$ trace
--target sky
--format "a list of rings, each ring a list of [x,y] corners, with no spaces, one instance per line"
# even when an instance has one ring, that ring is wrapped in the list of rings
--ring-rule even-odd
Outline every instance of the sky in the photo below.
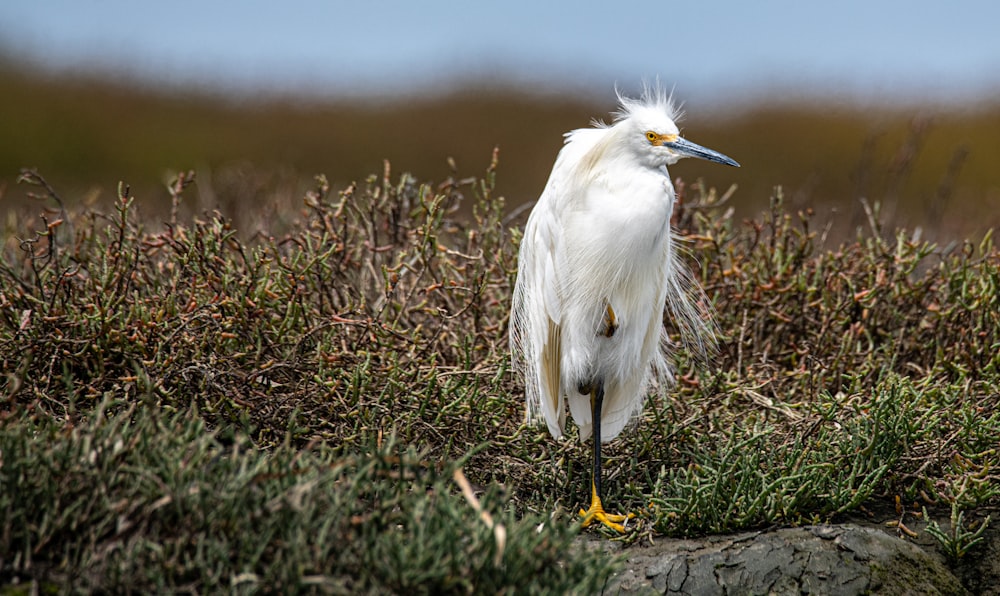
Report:
[[[268,92],[291,94],[398,97],[412,92],[428,93],[468,79],[564,93],[597,93],[618,86],[634,90],[643,79],[657,78],[684,95],[725,105],[771,94],[914,102],[967,101],[994,95],[1000,90],[1000,2],[861,1],[819,2],[784,0],[693,2],[662,0],[605,2],[579,1],[507,0],[503,2],[388,0],[351,1],[289,0],[175,0],[156,2],[129,0],[6,0],[0,4],[0,48],[13,59],[60,71],[95,71],[128,76],[163,86],[194,84],[243,97]]]

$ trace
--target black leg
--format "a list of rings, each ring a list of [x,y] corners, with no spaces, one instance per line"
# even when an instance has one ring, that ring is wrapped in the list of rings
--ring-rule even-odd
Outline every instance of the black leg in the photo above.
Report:
[[[598,521],[607,527],[619,532],[625,531],[622,523],[633,517],[632,513],[623,515],[615,514],[609,514],[604,510],[601,495],[601,417],[604,394],[603,382],[599,380],[592,386],[591,397],[591,406],[593,418],[593,463],[591,493],[591,504],[588,510],[580,510],[580,514],[583,518],[582,527],[588,527],[593,521]]]
[[[604,394],[603,381],[597,380],[596,386],[591,394],[591,403],[593,426],[593,467],[592,471],[593,485],[593,492],[599,499],[603,498],[601,482],[601,437],[600,426],[601,416]]]

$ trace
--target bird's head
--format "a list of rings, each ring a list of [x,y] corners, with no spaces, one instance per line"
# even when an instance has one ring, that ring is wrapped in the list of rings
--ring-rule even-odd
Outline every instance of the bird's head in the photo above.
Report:
[[[682,138],[676,123],[683,115],[673,102],[671,96],[658,87],[647,86],[639,99],[629,98],[619,94],[620,108],[615,114],[614,127],[621,127],[629,145],[642,160],[655,167],[673,164],[684,157],[694,157],[736,167],[740,167],[736,161],[720,153]]]

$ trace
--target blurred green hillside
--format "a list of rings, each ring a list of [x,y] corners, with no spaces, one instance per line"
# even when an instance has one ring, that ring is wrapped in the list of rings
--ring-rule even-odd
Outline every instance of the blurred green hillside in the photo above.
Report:
[[[511,206],[537,198],[566,131],[587,125],[593,117],[605,119],[614,107],[610,89],[606,99],[523,92],[513,88],[480,88],[421,98],[380,98],[371,102],[284,98],[224,98],[197,90],[153,91],[122,82],[36,73],[7,63],[0,70],[0,206],[6,212],[24,209],[26,190],[15,185],[20,167],[36,168],[72,200],[110,201],[119,179],[129,183],[144,213],[167,213],[170,199],[164,184],[172,172],[194,169],[199,177],[183,208],[198,211],[215,208],[239,220],[250,213],[287,214],[315,174],[323,173],[338,187],[382,170],[383,159],[426,180],[453,176],[448,160],[454,158],[459,176],[478,175],[488,166],[494,146],[500,149],[499,191]],[[974,235],[1000,222],[1000,101],[968,108],[878,108],[783,101],[775,105],[747,105],[735,96],[717,103],[733,107],[725,114],[689,105],[683,127],[686,137],[734,157],[744,166],[738,170],[688,160],[672,168],[671,174],[692,182],[701,177],[721,189],[738,184],[733,204],[740,216],[751,216],[766,206],[773,185],[782,185],[794,208],[812,207],[824,221],[835,211],[838,231],[844,234],[864,221],[858,197],[884,201],[883,213],[890,223],[922,227],[935,238]]]

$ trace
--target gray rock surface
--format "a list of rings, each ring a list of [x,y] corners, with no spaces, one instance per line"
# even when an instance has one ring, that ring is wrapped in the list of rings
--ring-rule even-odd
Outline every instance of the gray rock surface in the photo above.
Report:
[[[836,524],[708,537],[697,540],[660,539],[652,546],[630,546],[620,550],[628,559],[625,570],[609,582],[606,594],[746,595],[767,594],[828,594],[843,595],[866,594],[892,595],[899,594],[955,595],[970,594],[959,579],[961,573],[976,594],[999,594],[1000,587],[993,585],[1000,576],[995,575],[999,545],[994,540],[979,555],[995,558],[982,562],[983,569],[952,570],[934,550],[894,536],[877,527],[864,527],[854,524]],[[621,548],[605,544],[604,548]]]

